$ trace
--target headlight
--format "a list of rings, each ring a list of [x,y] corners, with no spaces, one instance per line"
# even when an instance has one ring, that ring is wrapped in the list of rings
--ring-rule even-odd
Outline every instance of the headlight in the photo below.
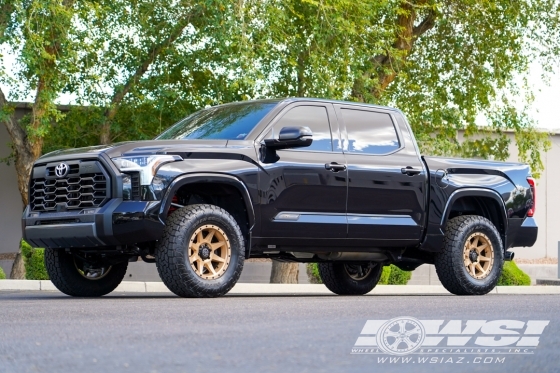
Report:
[[[159,167],[164,164],[170,162],[181,161],[182,157],[175,155],[151,155],[147,156],[129,156],[112,158],[112,161],[121,172],[139,172],[140,176],[140,185],[150,185]]]

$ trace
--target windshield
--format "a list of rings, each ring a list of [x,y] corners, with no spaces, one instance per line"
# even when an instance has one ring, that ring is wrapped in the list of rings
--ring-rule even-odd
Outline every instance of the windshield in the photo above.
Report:
[[[155,139],[162,139],[160,140],[173,139],[179,140],[184,139],[196,139],[243,140],[250,132],[271,109],[276,106],[277,102],[247,102],[236,104],[219,106],[201,110],[178,122]]]

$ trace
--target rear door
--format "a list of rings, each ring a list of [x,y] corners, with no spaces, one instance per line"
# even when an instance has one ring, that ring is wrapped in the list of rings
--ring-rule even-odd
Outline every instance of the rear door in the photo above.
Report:
[[[305,148],[281,150],[277,151],[279,159],[276,163],[261,163],[262,170],[259,174],[259,189],[261,193],[261,234],[268,244],[288,244],[294,246],[313,246],[318,243],[317,239],[346,239],[347,227],[346,218],[347,174],[345,157],[341,149],[341,141],[333,106],[329,103],[299,102],[288,106],[276,117],[265,131],[265,138],[277,138],[282,127],[307,126],[313,131],[313,141],[311,146]]]
[[[383,247],[414,245],[420,241],[423,230],[426,172],[413,144],[406,144],[393,112],[389,110],[353,105],[335,105],[337,115],[342,128],[343,148],[347,161],[349,178],[347,211],[348,227],[348,238],[369,245]]]

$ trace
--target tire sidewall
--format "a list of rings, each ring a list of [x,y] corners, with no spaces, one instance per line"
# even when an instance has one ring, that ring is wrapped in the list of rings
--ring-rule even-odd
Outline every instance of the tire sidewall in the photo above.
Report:
[[[319,272],[324,284],[332,291],[340,295],[361,295],[370,292],[378,283],[382,274],[383,266],[380,264],[376,264],[367,277],[359,280],[353,279],[347,272],[345,266],[347,264],[358,264],[360,263],[333,262],[328,263],[319,263]],[[330,284],[330,281],[333,281],[337,283]]]
[[[185,275],[202,286],[210,288],[220,289],[227,285],[232,281],[232,277],[238,272],[238,266],[240,265],[242,254],[240,248],[243,247],[241,239],[238,234],[231,226],[232,222],[225,218],[213,214],[203,213],[191,222],[186,223],[182,235],[184,258],[183,264],[185,268]],[[209,224],[216,225],[224,231],[230,243],[231,258],[228,267],[222,276],[216,279],[204,279],[199,276],[191,266],[188,259],[188,247],[190,239],[196,230],[200,227]]]
[[[456,246],[453,255],[454,269],[456,274],[461,282],[475,293],[486,293],[494,288],[498,281],[502,271],[504,256],[502,241],[495,227],[487,220],[478,219],[475,221],[470,221],[462,226],[460,230],[458,240],[454,243]],[[490,274],[483,279],[475,279],[469,274],[464,264],[463,255],[464,246],[468,237],[477,232],[485,234],[490,240],[493,247],[494,255],[493,265]]]
[[[169,218],[165,229],[164,236],[156,251],[156,265],[161,278],[167,287],[177,295],[184,297],[214,297],[224,295],[234,286],[239,278],[244,265],[245,243],[240,229],[235,219],[226,210],[214,205],[200,204],[186,206],[174,212]],[[231,249],[231,255],[228,267],[221,277],[214,279],[204,279],[197,274],[190,264],[188,254],[188,247],[191,237],[198,228],[209,224],[215,225],[223,230],[229,241]]]
[[[85,278],[77,269],[74,255],[66,252],[62,249],[53,249],[47,248],[45,251],[45,264],[47,272],[52,283],[62,292],[71,296],[94,297],[105,295],[113,291],[120,283],[124,277],[129,263],[125,262],[111,265],[110,271],[102,278],[94,280]]]

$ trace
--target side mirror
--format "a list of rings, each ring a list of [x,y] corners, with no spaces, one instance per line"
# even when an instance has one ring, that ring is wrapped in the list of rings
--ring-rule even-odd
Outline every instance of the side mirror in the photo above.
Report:
[[[311,145],[313,140],[312,137],[312,132],[309,127],[284,127],[280,130],[279,139],[266,139],[265,144],[267,148],[277,150],[283,149],[303,147],[307,147]]]

